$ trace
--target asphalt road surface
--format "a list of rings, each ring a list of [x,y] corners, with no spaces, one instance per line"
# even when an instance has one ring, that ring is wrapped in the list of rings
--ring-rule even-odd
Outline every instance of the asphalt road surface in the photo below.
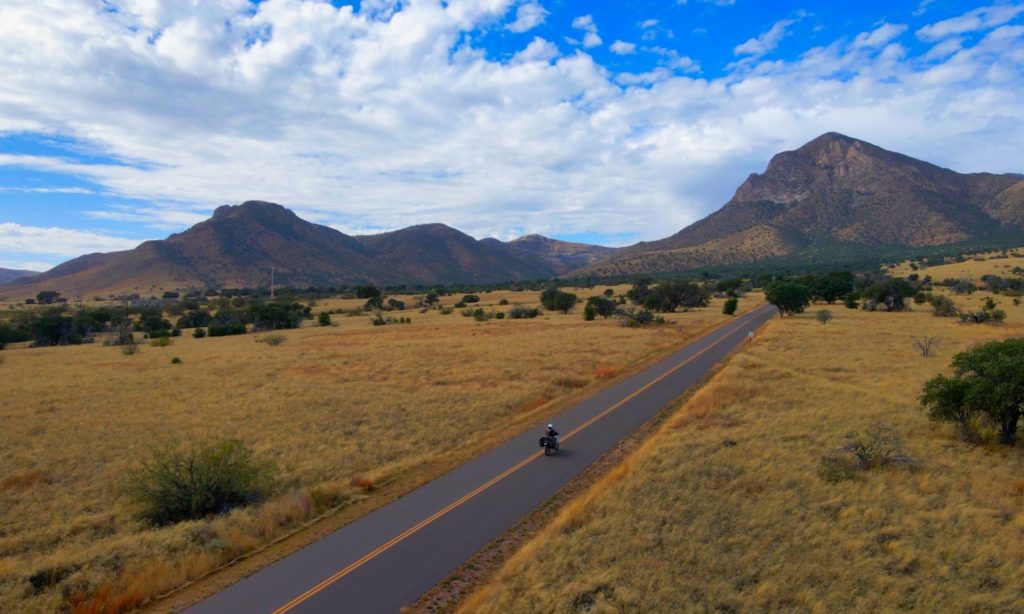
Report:
[[[595,395],[491,451],[246,578],[186,610],[190,614],[223,613],[395,613],[424,594],[482,548],[544,502],[611,448],[695,384],[717,363],[776,312],[768,304],[736,318],[643,371]],[[560,453],[546,458],[537,445],[544,426],[550,420],[562,434]]]

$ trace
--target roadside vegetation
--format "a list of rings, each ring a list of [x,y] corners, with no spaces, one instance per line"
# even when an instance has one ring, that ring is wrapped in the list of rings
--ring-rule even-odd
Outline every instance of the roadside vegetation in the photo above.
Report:
[[[1020,339],[1024,332],[1024,307],[979,288],[970,295],[955,295],[944,285],[931,290],[975,311],[992,299],[1007,313],[1001,326],[972,326],[954,318],[935,317],[928,305],[916,305],[903,284],[879,279],[877,289],[857,298],[853,309],[834,309],[825,326],[813,309],[773,320],[636,453],[569,506],[461,607],[464,612],[781,611],[946,611],[1016,611],[1020,606],[1024,551],[1015,545],[1024,526],[1024,446],[1008,446],[1007,422],[1019,418]],[[897,295],[904,299],[903,309],[890,311],[885,299]],[[869,286],[860,282],[850,291],[862,293]],[[876,310],[862,308],[874,300]]]
[[[35,337],[10,343],[0,354],[4,387],[0,423],[0,611],[25,612],[72,610],[114,612],[131,608],[324,516],[351,509],[366,510],[472,457],[584,395],[730,318],[721,313],[726,295],[708,298],[707,307],[656,314],[663,325],[626,328],[612,315],[585,321],[582,306],[596,296],[618,308],[643,310],[624,297],[632,286],[558,289],[579,299],[566,313],[541,306],[540,291],[485,290],[450,292],[388,295],[372,287],[358,288],[360,296],[306,298],[251,296],[168,297],[159,307],[131,307],[122,315],[107,301],[78,304],[22,305],[0,311],[3,322],[30,321],[56,308],[63,319],[109,310],[113,317],[91,331],[92,343],[35,347]],[[740,313],[763,303],[754,291],[739,298]],[[483,311],[485,318],[459,317],[456,302]],[[216,326],[238,326],[249,334],[215,336]],[[378,315],[399,325],[371,326]]]

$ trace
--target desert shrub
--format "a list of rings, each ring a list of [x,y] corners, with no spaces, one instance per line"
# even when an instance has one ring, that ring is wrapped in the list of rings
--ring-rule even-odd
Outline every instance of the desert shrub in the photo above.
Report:
[[[466,307],[466,303],[459,301],[454,304],[454,308],[459,309],[463,309]]]
[[[614,289],[610,288],[607,288],[603,291],[603,295],[608,298],[611,298],[614,294]]]
[[[620,310],[618,314],[620,325],[628,327],[637,327],[655,324],[665,324],[665,318],[655,315],[652,311],[645,309],[634,309],[630,309]]]
[[[331,326],[331,318],[329,312],[321,312],[318,316],[318,326]]]
[[[504,312],[499,311],[494,314],[495,319],[500,320],[505,319],[506,316]]]
[[[477,308],[472,311],[472,316],[476,321],[481,322],[486,322],[489,318],[487,312],[482,308]]]
[[[919,337],[912,337],[915,346],[920,352],[923,357],[929,357],[933,352],[936,346],[940,343],[940,339],[926,333]]]
[[[829,322],[833,319],[833,315],[831,311],[826,309],[821,309],[816,314],[816,320],[823,325],[827,324]]]
[[[588,302],[585,306],[583,312],[583,317],[585,321],[591,321],[595,320],[597,312],[596,308],[593,304]]]
[[[390,309],[400,311],[404,310],[406,306],[404,301],[399,300],[392,298],[387,299],[387,304]]]
[[[930,299],[930,303],[932,307],[933,315],[940,317],[953,317],[958,315],[959,311],[955,303],[947,297],[940,295],[932,295]]]
[[[205,329],[201,328],[196,328],[193,333],[193,337],[199,339],[197,338],[202,338],[206,337],[207,334]]]
[[[133,341],[119,346],[121,350],[122,354],[128,356],[133,355],[139,352],[139,345]]]
[[[469,308],[465,308],[460,311],[460,312],[463,317],[473,317],[474,313],[474,310]]]
[[[450,307],[440,307],[438,312],[442,315],[449,315],[453,313],[454,312],[454,308]]]
[[[278,346],[284,343],[287,339],[286,335],[280,334],[270,334],[256,339],[256,341],[271,346]]]
[[[152,339],[150,342],[150,346],[155,347],[167,347],[171,345],[171,339],[166,336],[163,336]]]
[[[905,454],[902,439],[897,431],[892,427],[883,423],[876,423],[852,437],[847,444],[824,455],[819,465],[819,475],[827,481],[834,482],[853,478],[857,471],[879,470],[889,466],[899,464],[913,466],[914,460]]]
[[[849,309],[858,309],[860,305],[860,297],[858,293],[851,292],[845,297],[844,302],[844,306]]]
[[[463,296],[461,302],[465,304],[476,303],[480,301],[479,296],[474,294],[470,294]]]
[[[218,324],[211,323],[207,330],[207,335],[211,337],[218,337],[242,334],[246,334],[246,327],[244,323],[237,322],[233,323]]]
[[[738,308],[738,298],[734,297],[730,297],[724,302],[722,313],[725,315],[734,315]]]
[[[504,306],[510,305],[508,299],[502,299],[499,301],[499,305]]]
[[[224,513],[234,508],[264,500],[270,490],[273,475],[270,466],[258,461],[249,447],[236,439],[196,446],[185,450],[166,448],[154,449],[141,466],[129,473],[124,485],[124,491],[136,509],[138,517],[156,525],[167,525],[182,521],[202,518],[208,515]]]
[[[181,357],[173,357],[171,360],[171,364],[181,364],[182,362],[183,361],[179,358]]]
[[[508,313],[508,317],[511,319],[528,319],[538,317],[540,314],[540,310],[536,308],[533,308],[520,305],[516,305],[512,307]]]

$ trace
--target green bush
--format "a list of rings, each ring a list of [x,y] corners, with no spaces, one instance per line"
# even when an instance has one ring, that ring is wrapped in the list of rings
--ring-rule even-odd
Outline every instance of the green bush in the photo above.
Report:
[[[256,339],[257,342],[263,343],[270,346],[277,346],[283,344],[287,339],[286,335],[280,334],[270,334],[260,338]]]
[[[483,308],[476,308],[472,313],[472,317],[479,322],[485,322],[489,319],[487,314]]]
[[[816,312],[816,320],[823,325],[827,324],[827,323],[833,319],[833,315],[830,310],[823,309]]]
[[[583,317],[585,321],[591,321],[595,320],[597,314],[597,310],[593,303],[588,302],[585,306],[583,312]]]
[[[181,357],[173,357],[171,360],[171,364],[181,364],[182,362],[183,361],[179,358]]]
[[[722,314],[726,315],[734,315],[738,308],[738,298],[732,297],[726,300],[723,306]]]
[[[506,316],[504,312],[495,312],[494,318],[500,320],[505,319]]]
[[[577,294],[564,292],[556,288],[550,288],[541,292],[540,300],[545,309],[552,311],[560,311],[563,313],[567,313],[574,307],[578,300]]]
[[[217,337],[244,334],[246,333],[246,326],[242,323],[235,323],[217,324],[211,323],[207,331],[208,336],[213,337]]]
[[[272,471],[269,466],[258,461],[249,447],[236,439],[196,446],[186,450],[163,448],[153,450],[149,459],[128,475],[124,485],[124,491],[136,509],[139,517],[155,525],[165,525],[227,512],[234,508],[261,501],[269,494],[272,481]]]
[[[197,338],[202,338],[206,337],[207,334],[205,329],[201,328],[196,328],[193,333],[193,337],[199,339]]]
[[[499,301],[499,305],[504,306],[508,305],[509,303],[508,299],[502,299]]]
[[[329,312],[321,312],[318,316],[318,322],[319,326],[331,326],[331,318]]]
[[[515,305],[508,313],[508,317],[511,319],[524,319],[535,318],[540,315],[540,309],[527,307],[520,305]]]
[[[150,345],[153,347],[166,347],[171,345],[171,338],[163,336],[162,337],[158,337],[150,341]]]
[[[461,302],[465,304],[476,303],[480,301],[479,296],[474,294],[470,294],[463,296]]]

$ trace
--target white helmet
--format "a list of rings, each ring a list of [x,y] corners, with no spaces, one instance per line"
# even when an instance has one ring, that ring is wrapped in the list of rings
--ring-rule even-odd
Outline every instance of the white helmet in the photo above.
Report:
[[[553,424],[548,423],[547,428],[553,428]]]

